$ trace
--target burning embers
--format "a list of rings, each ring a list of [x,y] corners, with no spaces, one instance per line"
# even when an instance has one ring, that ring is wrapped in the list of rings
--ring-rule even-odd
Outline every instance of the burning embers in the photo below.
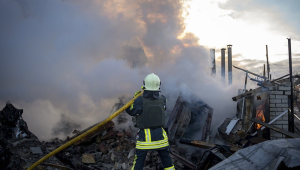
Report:
[[[259,105],[256,109],[256,115],[255,119],[265,122],[264,112],[263,109],[264,105]],[[256,126],[255,126],[257,130],[261,128],[263,126],[261,125],[256,123]]]

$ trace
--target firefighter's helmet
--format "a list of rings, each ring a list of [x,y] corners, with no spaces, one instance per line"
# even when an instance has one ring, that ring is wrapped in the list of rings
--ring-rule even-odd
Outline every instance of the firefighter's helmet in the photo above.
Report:
[[[144,83],[145,90],[152,91],[159,91],[161,83],[161,82],[158,76],[153,73],[152,73],[148,75],[147,75],[144,80],[143,85]]]

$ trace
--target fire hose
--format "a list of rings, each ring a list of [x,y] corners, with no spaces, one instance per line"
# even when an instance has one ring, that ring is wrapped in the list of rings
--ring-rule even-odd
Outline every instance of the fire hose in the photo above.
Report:
[[[96,125],[95,126],[84,133],[80,135],[68,142],[51,152],[39,160],[28,168],[27,170],[32,170],[37,166],[49,158],[58,153],[64,149],[75,143],[93,132],[101,127],[124,111],[127,108],[133,104],[134,100],[143,94],[142,92],[137,95],[121,108],[114,113],[110,116],[100,123]]]

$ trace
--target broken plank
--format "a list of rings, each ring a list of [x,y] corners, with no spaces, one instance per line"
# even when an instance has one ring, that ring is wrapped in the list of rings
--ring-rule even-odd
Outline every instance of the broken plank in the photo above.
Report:
[[[189,161],[173,152],[170,152],[171,157],[173,157],[173,159],[178,161],[183,164],[192,169],[197,169],[197,166]]]
[[[214,144],[201,141],[194,140],[182,139],[181,138],[180,143],[181,143],[190,145],[203,148],[208,149],[215,147],[216,145]],[[240,148],[233,146],[228,146],[230,147],[230,151],[235,152],[241,149],[242,148]]]
[[[285,75],[276,79],[271,80],[271,82],[275,82],[276,81],[284,78],[290,75],[288,74]]]
[[[231,100],[236,101],[244,97],[256,94],[260,92],[261,92],[262,88],[261,90],[261,87],[254,89],[250,91],[248,91],[242,94],[238,95],[234,97],[231,98],[233,99]]]
[[[269,124],[265,122],[263,122],[254,118],[251,118],[251,122],[252,121],[256,123],[260,124],[268,128],[278,132],[287,136],[294,138],[300,138],[300,136],[296,134],[289,132],[275,126]]]
[[[233,65],[234,68],[241,70],[245,72],[249,72],[248,73],[253,75],[264,79],[268,79],[268,78],[257,74],[244,69],[238,67]]]

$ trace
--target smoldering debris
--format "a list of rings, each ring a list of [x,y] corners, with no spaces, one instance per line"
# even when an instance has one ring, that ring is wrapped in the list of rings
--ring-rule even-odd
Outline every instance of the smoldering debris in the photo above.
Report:
[[[118,169],[129,169],[133,166],[135,151],[135,140],[136,132],[128,128],[119,128],[119,126],[124,126],[128,120],[121,121],[119,120],[125,117],[120,116],[115,123],[111,121],[107,123],[96,131],[55,155],[39,166],[39,168],[46,168],[51,170],[61,166],[67,169],[105,170]],[[28,130],[27,123],[22,118],[22,110],[16,108],[11,104],[9,102],[1,112],[1,141],[0,145],[1,169],[27,169],[35,162],[52,151],[90,129],[95,125],[83,130],[78,130],[79,126],[72,122],[71,119],[62,114],[61,117],[61,121],[56,125],[55,130],[59,131],[60,129],[64,133],[71,133],[73,129],[76,133],[71,136],[69,136],[64,140],[58,138],[54,138],[48,141],[40,142],[38,138]],[[194,155],[198,155],[194,152],[192,156],[187,154],[188,149],[175,143],[171,145],[171,150],[172,156],[176,169],[190,169],[197,166],[193,164],[197,159]],[[153,152],[149,151],[145,161],[145,168],[151,170],[156,170],[163,169],[160,158],[157,152]],[[20,129],[20,132],[27,135],[16,135],[16,129]],[[8,119],[12,115],[16,115],[15,118]],[[8,124],[6,120],[11,120]],[[21,125],[26,125],[26,127],[21,127]],[[24,123],[20,124],[21,119]],[[62,126],[64,122],[66,125]],[[121,99],[119,104],[122,103]]]
[[[30,166],[36,161],[43,157],[47,152],[42,144],[34,134],[29,131],[27,125],[26,121],[22,119],[23,110],[15,108],[9,101],[0,113],[1,120],[0,131],[0,168],[5,170],[26,169]],[[46,161],[48,162],[46,163],[58,165],[64,165],[54,157],[53,157]]]
[[[170,154],[176,170],[205,169],[216,166],[220,162],[227,160],[235,152],[243,149],[237,147],[231,143],[223,144],[221,137],[217,138],[221,141],[221,144],[214,144],[210,143],[210,124],[213,112],[211,107],[199,99],[195,100],[186,100],[181,96],[179,96],[170,116],[167,129],[170,143]],[[125,123],[129,120],[120,121],[123,117],[119,115],[116,122],[109,121],[106,124],[50,158],[37,167],[40,169],[55,170],[56,168],[80,170],[109,170],[113,169],[118,170],[129,170],[133,165],[135,154],[135,141],[136,133],[129,128],[117,128]],[[1,118],[0,131],[0,168],[8,170],[21,169],[27,169],[34,163],[49,153],[95,126],[94,125],[82,130],[78,130],[77,126],[73,126],[67,125],[68,129],[73,128],[74,132],[73,136],[69,136],[65,139],[54,138],[48,141],[40,142],[38,138],[32,133],[28,129],[26,121],[22,119],[23,110],[15,108],[9,101],[0,113]],[[157,152],[149,151],[145,160],[144,169],[151,170],[163,170],[160,158]],[[70,122],[69,118],[62,116],[62,122]],[[203,128],[189,128],[189,126],[194,126],[197,121],[199,126]],[[195,138],[195,134],[201,134],[196,136],[200,138]],[[273,164],[268,164],[268,166],[273,166]],[[124,102],[120,101],[120,105]],[[203,119],[200,123],[199,119]]]
[[[57,136],[61,134],[64,134],[66,136],[70,134],[74,129],[79,129],[82,127],[78,124],[77,124],[71,120],[72,119],[64,114],[61,114],[61,118],[60,120],[52,130],[52,135]]]

